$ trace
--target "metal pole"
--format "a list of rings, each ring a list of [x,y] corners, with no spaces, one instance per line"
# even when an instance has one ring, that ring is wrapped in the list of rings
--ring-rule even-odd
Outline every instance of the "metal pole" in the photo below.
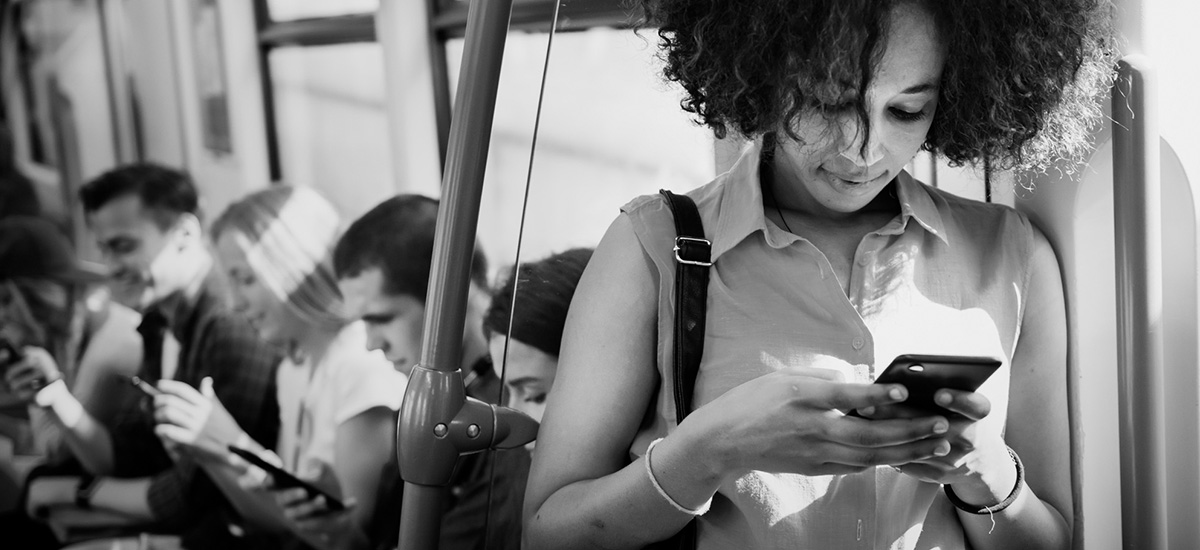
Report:
[[[470,270],[502,58],[512,9],[512,0],[473,0],[469,9],[462,64],[450,134],[447,165],[443,177],[443,192],[438,217],[426,307],[425,328],[421,360],[410,377],[397,429],[398,458],[405,487],[399,535],[399,550],[424,550],[436,548],[440,529],[440,493],[449,480],[460,449],[462,421],[454,422],[461,412],[471,417],[470,409],[486,414],[494,411],[476,401],[474,406],[465,399],[460,370]],[[482,427],[474,423],[475,433]],[[492,424],[484,426],[491,433]]]
[[[1143,550],[1165,550],[1168,546],[1166,513],[1165,434],[1163,401],[1162,278],[1162,236],[1160,162],[1156,82],[1148,57],[1131,54],[1120,61],[1113,93],[1114,201],[1118,336],[1118,372],[1123,548]]]

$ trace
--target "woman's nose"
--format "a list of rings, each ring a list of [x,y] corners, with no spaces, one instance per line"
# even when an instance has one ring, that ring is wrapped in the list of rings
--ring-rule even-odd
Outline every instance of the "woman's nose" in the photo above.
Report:
[[[843,127],[843,141],[840,156],[850,163],[861,172],[868,172],[870,167],[883,160],[885,153],[878,131],[874,131],[855,118]]]

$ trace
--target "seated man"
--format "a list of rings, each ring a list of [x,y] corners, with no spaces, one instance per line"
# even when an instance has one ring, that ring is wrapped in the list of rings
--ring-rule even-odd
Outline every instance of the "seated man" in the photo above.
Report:
[[[402,195],[385,201],[354,222],[340,239],[334,253],[334,266],[349,315],[366,322],[368,348],[381,350],[397,369],[409,375],[420,358],[438,203],[434,199],[413,195]],[[443,501],[440,549],[519,548],[521,501],[529,463],[528,451],[520,449],[461,456]],[[317,499],[309,500],[301,490],[283,490],[276,493],[277,499],[304,523],[317,540],[345,541],[366,539],[360,547],[395,548],[403,487],[394,455],[385,473],[369,533],[346,532],[353,527],[344,519],[345,513],[327,511]],[[462,371],[467,395],[494,404],[502,404],[501,385],[492,365],[481,321],[490,301],[486,288],[486,260],[476,248],[463,340]],[[489,500],[490,475],[494,461],[495,477]]]
[[[228,312],[214,280],[213,259],[202,238],[196,190],[189,177],[180,171],[152,165],[133,165],[107,172],[80,190],[87,221],[111,270],[113,295],[144,312],[138,331],[143,335],[144,360],[137,376],[152,383],[167,378],[198,387],[207,376],[227,409],[248,434],[263,445],[272,446],[277,433],[279,415],[274,396],[274,371],[280,356],[257,339],[247,323]],[[220,544],[234,544],[226,521],[227,502],[190,458],[169,453],[154,433],[154,418],[139,401],[120,409],[110,430],[79,408],[78,399],[62,386],[51,384],[38,393],[35,401],[60,422],[66,442],[83,465],[98,478],[79,481],[50,478],[35,481],[29,489],[29,510],[76,506],[117,513],[133,521],[152,523],[157,530],[182,534],[185,547],[208,548]]]

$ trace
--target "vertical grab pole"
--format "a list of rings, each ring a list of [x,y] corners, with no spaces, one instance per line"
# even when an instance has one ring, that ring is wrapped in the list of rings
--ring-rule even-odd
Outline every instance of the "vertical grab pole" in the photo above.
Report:
[[[1114,199],[1118,337],[1118,376],[1123,548],[1127,549],[1167,550],[1163,349],[1162,324],[1162,232],[1159,134],[1155,79],[1149,58],[1132,54],[1118,62],[1118,77],[1113,89]]]
[[[405,484],[399,532],[399,550],[428,550],[437,548],[440,528],[441,495],[449,480],[459,452],[446,430],[466,404],[461,375],[462,346],[470,270],[502,58],[513,0],[472,0],[467,21],[461,74],[450,134],[426,305],[425,329],[420,363],[413,370],[402,405],[397,430],[397,456]]]

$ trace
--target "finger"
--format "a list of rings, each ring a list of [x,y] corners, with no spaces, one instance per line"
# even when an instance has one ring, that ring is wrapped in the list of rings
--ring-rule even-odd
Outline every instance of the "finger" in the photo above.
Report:
[[[194,416],[191,411],[181,407],[172,406],[156,407],[154,417],[157,423],[163,423],[172,424],[181,428],[189,429],[195,426]]]
[[[161,423],[155,426],[154,431],[159,438],[177,445],[190,445],[193,440],[191,431],[172,424]]]
[[[183,382],[168,379],[158,380],[156,387],[164,393],[178,398],[184,400],[189,403],[198,404],[204,401],[203,396],[193,387]]]
[[[289,506],[284,509],[285,516],[290,520],[297,521],[322,515],[329,512],[323,497],[319,496],[314,499],[297,502]]]
[[[200,386],[200,393],[203,398],[210,400],[215,399],[215,393],[213,387],[213,379],[207,376],[202,379]]]
[[[937,391],[934,397],[935,403],[951,411],[955,412],[975,421],[981,420],[989,414],[991,409],[991,403],[983,394],[944,388]]]
[[[902,402],[908,398],[908,390],[899,384],[869,384],[818,382],[811,385],[812,394],[808,400],[812,405],[829,409],[852,410],[891,404]]]
[[[949,469],[940,467],[922,462],[916,462],[896,467],[900,472],[911,477],[927,482],[938,483],[942,480]]]
[[[36,380],[44,377],[41,371],[35,367],[31,366],[24,366],[20,367],[11,367],[7,375],[7,383],[14,388],[23,388],[32,385]]]
[[[832,382],[845,382],[845,377],[844,373],[836,369],[807,366],[793,366],[780,371],[790,375],[801,376]]]
[[[273,494],[277,504],[282,508],[286,509],[298,506],[308,501],[309,497],[306,491],[300,488],[288,488],[274,491]]]
[[[868,407],[857,410],[862,417],[874,420],[899,419],[928,417],[936,414],[929,411],[916,408],[900,403],[889,405],[883,405],[875,407]]]
[[[926,439],[909,443],[886,447],[863,448],[843,445],[829,444],[825,455],[829,462],[858,467],[906,464],[938,456],[943,456],[950,452],[951,446],[945,439]]]
[[[949,431],[950,423],[946,418],[937,416],[908,419],[872,420],[850,417],[835,418],[826,422],[825,437],[830,441],[839,444],[865,448],[874,448],[898,445],[941,436]]]
[[[242,475],[238,477],[238,484],[243,490],[258,492],[268,491],[272,489],[273,485],[271,477],[263,470],[252,465],[248,465]],[[233,455],[238,461],[242,459]]]

